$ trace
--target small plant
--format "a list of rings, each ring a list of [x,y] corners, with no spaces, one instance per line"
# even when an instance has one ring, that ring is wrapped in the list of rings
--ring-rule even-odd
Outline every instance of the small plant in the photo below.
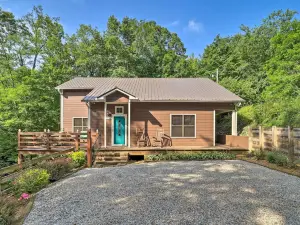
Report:
[[[19,195],[22,193],[34,193],[38,191],[44,187],[49,183],[50,174],[44,169],[29,169],[23,173],[18,177],[17,178],[14,183],[14,189],[16,194]]]
[[[0,224],[3,225],[9,224],[13,224],[13,219],[14,215],[16,212],[19,205],[19,203],[17,199],[4,195],[0,195]]]
[[[293,166],[291,165],[290,165],[288,157],[283,153],[279,152],[269,152],[267,155],[267,161],[271,163],[274,163],[280,166],[290,166],[288,165]]]
[[[270,163],[275,163],[276,161],[276,157],[274,152],[268,152],[267,157],[267,161]]]
[[[74,162],[77,167],[83,166],[86,162],[86,156],[84,151],[79,151],[71,153],[71,158],[73,162]]]
[[[265,159],[265,154],[263,150],[257,150],[253,152],[254,156],[256,159],[257,160],[261,160]]]
[[[237,157],[233,154],[221,152],[205,152],[203,153],[170,153],[154,155],[148,155],[146,156],[146,160],[152,161],[169,160],[205,160],[224,159],[222,160],[230,159],[234,159]]]
[[[44,161],[38,164],[38,166],[39,168],[47,170],[47,171],[50,175],[50,181],[56,181],[60,179],[70,172],[72,168],[72,160],[69,158],[61,158],[57,159],[48,161]]]

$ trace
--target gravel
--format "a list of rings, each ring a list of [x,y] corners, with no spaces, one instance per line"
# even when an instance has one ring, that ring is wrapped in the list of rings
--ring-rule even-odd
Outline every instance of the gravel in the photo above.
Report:
[[[300,224],[300,179],[296,177],[243,161],[201,161],[179,162],[163,162],[143,164],[133,164],[117,167],[98,168],[81,170],[72,176],[43,190],[38,193],[32,210],[26,219],[24,224],[32,225],[61,224],[67,225],[82,224]]]

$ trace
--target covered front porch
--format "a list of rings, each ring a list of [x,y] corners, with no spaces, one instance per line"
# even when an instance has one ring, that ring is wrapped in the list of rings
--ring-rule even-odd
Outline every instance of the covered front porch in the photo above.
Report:
[[[183,102],[170,102],[166,103],[160,102],[139,102],[135,97],[116,88],[95,100],[88,102],[89,112],[88,114],[89,128],[99,131],[101,138],[99,149],[139,149],[143,148],[154,149],[158,148],[175,149],[209,149],[217,146],[216,115],[223,113],[231,113],[232,117],[232,124],[231,135],[237,136],[237,114],[234,105],[230,104]],[[186,135],[185,132],[188,132],[186,136],[179,137],[178,135]],[[182,131],[177,129],[182,127]]]

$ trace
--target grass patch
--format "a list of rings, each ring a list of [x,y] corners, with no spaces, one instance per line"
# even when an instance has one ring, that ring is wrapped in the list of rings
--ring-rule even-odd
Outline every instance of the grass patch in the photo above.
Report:
[[[230,153],[220,152],[204,152],[198,153],[194,152],[182,153],[175,153],[167,152],[169,153],[154,155],[146,155],[145,158],[146,161],[153,161],[172,160],[231,160],[236,158],[236,155]]]

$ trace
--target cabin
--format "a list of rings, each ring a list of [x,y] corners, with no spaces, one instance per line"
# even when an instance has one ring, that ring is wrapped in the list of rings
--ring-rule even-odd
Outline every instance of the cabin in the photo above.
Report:
[[[244,100],[208,78],[127,78],[77,77],[56,87],[60,94],[60,117],[61,131],[68,132],[78,132],[90,129],[99,134],[100,149],[132,149],[149,147],[172,148],[195,148],[216,146],[216,114],[227,112],[232,112],[232,135],[237,135],[237,119],[236,106]]]

